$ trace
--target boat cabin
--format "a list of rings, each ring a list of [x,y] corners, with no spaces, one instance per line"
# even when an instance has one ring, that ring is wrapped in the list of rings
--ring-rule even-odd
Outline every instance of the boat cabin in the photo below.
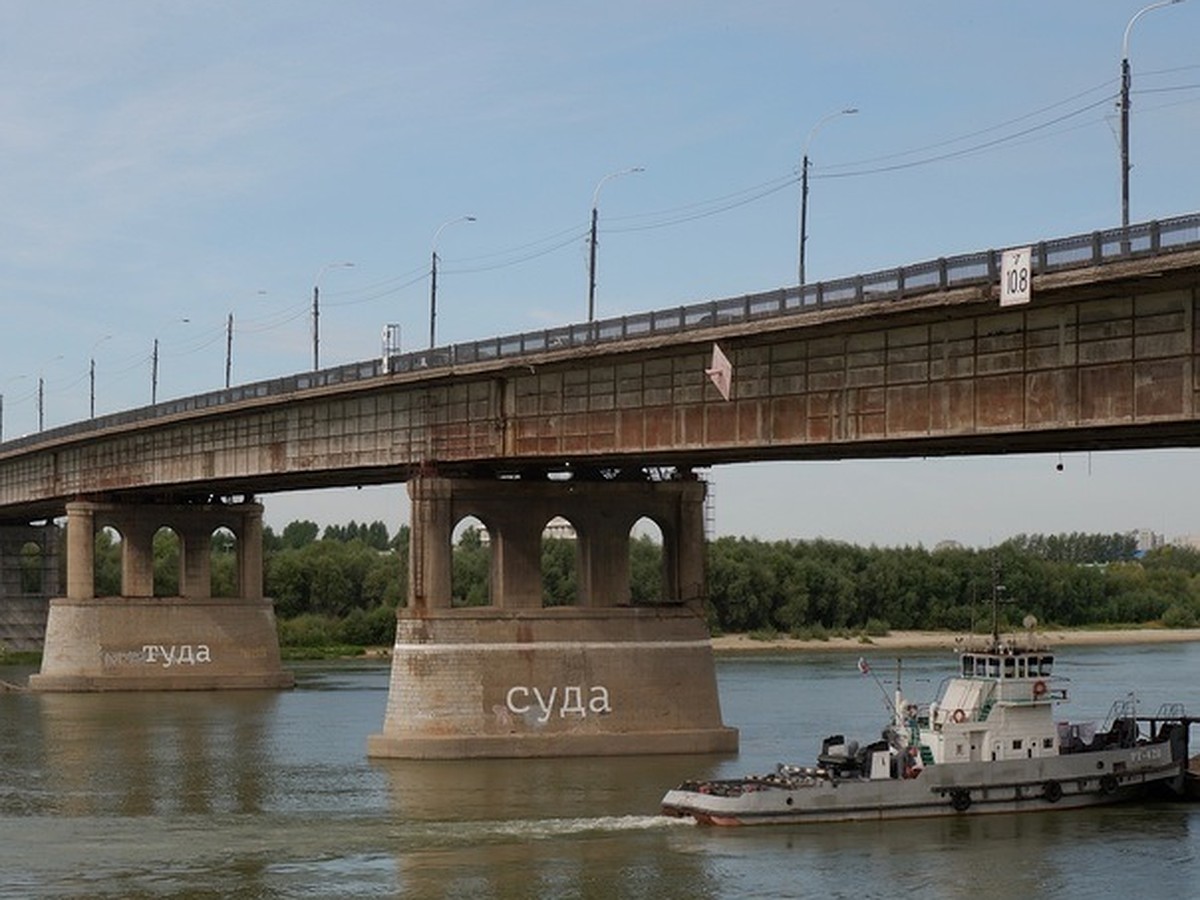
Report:
[[[965,678],[1011,679],[1040,678],[1051,678],[1054,658],[1051,654],[1036,652],[1022,652],[1011,654],[1003,652],[965,652],[961,658],[961,675]]]
[[[931,727],[919,739],[930,748],[932,759],[942,763],[1025,758],[1058,754],[1058,737],[1052,710],[1053,701],[1065,699],[1065,690],[1050,691],[1054,657],[1046,651],[1014,647],[994,642],[989,648],[968,650],[961,654],[959,673],[948,680],[938,701],[930,705],[928,722]]]

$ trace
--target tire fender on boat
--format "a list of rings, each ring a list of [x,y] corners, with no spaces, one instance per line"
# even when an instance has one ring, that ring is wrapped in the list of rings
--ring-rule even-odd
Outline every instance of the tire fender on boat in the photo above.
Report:
[[[1101,793],[1106,794],[1112,794],[1118,789],[1118,780],[1116,776],[1110,773],[1102,776],[1099,780],[1099,785]]]
[[[951,716],[951,719],[954,723],[959,724],[963,723],[966,719],[966,714],[961,708],[954,710]]]
[[[970,794],[968,790],[961,788],[955,788],[950,793],[950,799],[952,808],[958,812],[964,812],[968,810],[972,802]]]
[[[1056,803],[1063,797],[1063,790],[1060,783],[1054,780],[1049,780],[1043,786],[1042,796],[1050,803]]]

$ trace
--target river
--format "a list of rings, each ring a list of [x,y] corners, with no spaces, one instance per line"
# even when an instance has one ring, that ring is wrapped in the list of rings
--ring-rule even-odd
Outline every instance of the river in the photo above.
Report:
[[[365,755],[366,737],[382,725],[389,675],[386,663],[354,662],[297,665],[295,691],[76,695],[0,694],[0,898],[561,898],[888,897],[919,892],[924,899],[1134,896],[1182,898],[1200,896],[1200,805],[1161,803],[1083,811],[897,823],[733,829],[704,828],[657,815],[661,793],[686,777],[770,770],[777,761],[810,762],[827,733],[874,737],[885,715],[882,691],[890,691],[897,661],[865,648],[873,674],[859,674],[854,653],[816,653],[723,658],[717,662],[725,722],[742,730],[740,756],[457,762],[371,761]],[[1145,712],[1174,699],[1200,712],[1200,644],[1061,649],[1058,668],[1073,697],[1063,717],[1103,719],[1112,701],[1134,688]],[[946,653],[906,653],[901,673],[909,695],[926,700],[946,672]],[[23,683],[30,670],[0,666],[0,680]]]

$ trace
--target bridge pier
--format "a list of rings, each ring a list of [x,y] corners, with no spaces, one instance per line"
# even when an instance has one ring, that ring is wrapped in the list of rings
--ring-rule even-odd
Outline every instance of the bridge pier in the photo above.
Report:
[[[50,601],[41,672],[30,678],[30,688],[43,691],[190,690],[291,687],[294,677],[282,668],[272,602],[263,595],[262,506],[255,503],[194,505],[138,504],[78,501],[67,504],[67,595]],[[121,535],[121,595],[98,598],[95,588],[95,536],[102,528],[112,528]],[[211,537],[220,528],[228,529],[236,539],[237,596],[214,598],[211,586]],[[178,596],[155,596],[153,539],[164,525],[175,531],[180,543]]]
[[[60,592],[59,553],[59,530],[52,524],[39,525],[0,525],[0,649],[20,651],[39,651],[43,648],[49,599]]]
[[[737,731],[722,724],[711,644],[703,616],[704,578],[703,483],[692,479],[665,482],[482,480],[422,476],[408,483],[412,506],[408,606],[399,610],[388,701],[382,733],[369,736],[369,756],[401,758],[458,758],[709,753],[737,751]],[[491,552],[491,606],[455,607],[451,589],[452,536],[455,525],[467,516],[476,516],[487,529]],[[543,528],[556,515],[570,520],[577,534],[578,602],[574,606],[543,607],[540,560]],[[655,521],[663,534],[663,602],[639,607],[630,604],[629,531],[643,516]]]

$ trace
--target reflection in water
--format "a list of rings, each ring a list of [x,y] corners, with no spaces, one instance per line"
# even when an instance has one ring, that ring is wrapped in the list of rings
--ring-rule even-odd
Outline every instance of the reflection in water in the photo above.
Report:
[[[420,895],[434,895],[439,886],[450,896],[525,897],[589,896],[683,896],[700,898],[719,895],[716,885],[709,882],[702,857],[669,852],[671,834],[696,826],[658,815],[662,788],[706,760],[701,757],[615,758],[448,761],[376,760],[372,765],[385,774],[396,818],[407,825],[400,833],[414,840],[401,859],[401,877],[406,887]],[[408,829],[414,823],[426,823],[426,829]]]
[[[276,692],[219,692],[80,694],[45,694],[35,699],[43,756],[41,769],[57,788],[53,793],[40,795],[40,800],[62,804],[54,811],[70,815],[117,813],[128,816],[225,812],[260,813],[270,768],[262,753],[263,729],[279,696]]]
[[[809,759],[831,727],[865,735],[881,722],[878,691],[845,655],[721,661],[717,669],[726,721],[742,729],[743,749],[738,758],[690,757],[426,762],[366,759],[366,739],[383,721],[389,679],[386,664],[317,664],[300,667],[295,691],[76,695],[0,694],[0,897],[170,898],[409,897],[559,898],[890,897],[917,893],[932,900],[1115,895],[1192,896],[1200,879],[1200,805],[1138,806],[1061,813],[836,826],[710,829],[657,815],[662,792],[687,777],[770,769],[776,761]],[[1107,709],[1107,701],[1136,683],[1200,709],[1200,698],[1186,696],[1200,661],[1200,645],[1146,650],[1070,653],[1082,709]],[[905,662],[905,678],[937,685],[944,659]],[[0,668],[0,680],[20,682],[23,676]]]

